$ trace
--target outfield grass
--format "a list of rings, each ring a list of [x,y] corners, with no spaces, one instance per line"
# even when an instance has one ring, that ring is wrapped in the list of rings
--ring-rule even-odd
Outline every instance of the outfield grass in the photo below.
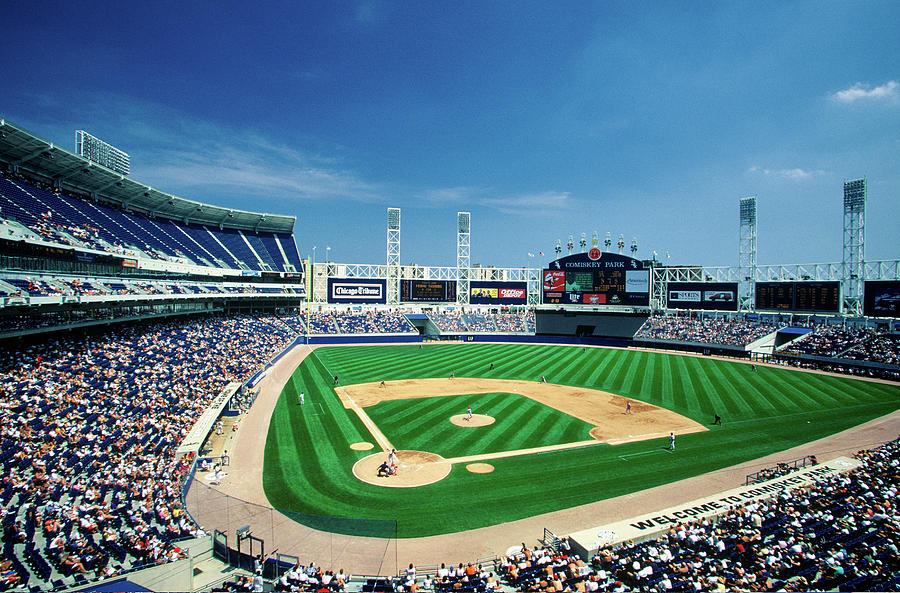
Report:
[[[625,494],[729,466],[821,438],[891,412],[900,407],[900,387],[762,366],[754,373],[749,365],[712,359],[623,350],[538,345],[436,344],[424,345],[337,347],[319,348],[301,364],[285,388],[274,410],[266,446],[263,482],[268,500],[277,508],[300,513],[372,519],[397,519],[399,537],[415,537],[477,528]],[[543,374],[549,382],[603,390],[662,406],[709,426],[710,431],[679,436],[676,453],[666,453],[667,439],[612,446],[607,445],[491,461],[495,472],[475,475],[456,465],[446,479],[428,486],[409,489],[384,488],[359,482],[349,472],[354,462],[370,453],[349,450],[350,443],[373,440],[354,413],[344,409],[333,391],[332,376],[339,375],[342,384],[414,378],[447,377],[452,369],[456,376],[535,381]],[[464,412],[467,401],[481,414],[481,403],[526,409],[537,402],[504,394],[482,394],[470,396],[383,402],[366,410],[396,447],[436,452],[446,457],[500,449],[499,431],[521,442],[542,438],[556,442],[583,440],[577,420],[555,411],[558,428],[523,430],[524,418],[542,413],[540,409],[522,415],[510,428],[499,422],[483,429],[463,429],[442,435],[448,415]],[[352,522],[331,527],[345,533],[361,532]],[[725,418],[724,426],[710,426],[714,412]],[[306,393],[306,405],[298,405],[297,392]],[[309,516],[301,522],[322,526]]]

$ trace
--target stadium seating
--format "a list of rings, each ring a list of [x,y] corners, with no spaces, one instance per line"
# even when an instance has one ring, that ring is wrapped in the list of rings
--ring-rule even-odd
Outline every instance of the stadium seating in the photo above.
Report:
[[[858,454],[863,466],[846,474],[830,474],[809,487],[792,491],[785,490],[769,499],[732,509],[716,522],[707,520],[676,524],[661,538],[602,548],[591,561],[591,570],[579,575],[568,572],[567,577],[585,582],[587,591],[619,591],[642,590],[664,591],[751,590],[881,590],[896,586],[900,562],[896,506],[897,486],[900,480],[900,439]]]
[[[657,315],[648,318],[635,335],[635,339],[654,341],[672,341],[722,345],[726,346],[745,347],[758,339],[787,325],[787,323],[769,323],[758,321],[750,321],[740,317],[727,318],[723,317],[703,318]]]
[[[303,267],[292,235],[269,232],[256,233],[226,228],[216,228],[148,217],[141,214],[131,213],[43,187],[24,179],[0,176],[0,216],[21,223],[46,242],[97,250],[118,254],[206,266],[258,270],[286,271],[286,264],[299,271]]]
[[[100,335],[51,339],[23,348],[0,348],[0,496],[4,512],[3,582],[8,586],[25,586],[30,582],[46,588],[54,581],[69,587],[89,577],[109,576],[138,566],[153,565],[185,557],[176,540],[201,533],[181,509],[180,489],[192,460],[174,456],[181,437],[227,381],[245,379],[293,339],[296,334],[274,317],[207,317],[193,321],[134,325]]]

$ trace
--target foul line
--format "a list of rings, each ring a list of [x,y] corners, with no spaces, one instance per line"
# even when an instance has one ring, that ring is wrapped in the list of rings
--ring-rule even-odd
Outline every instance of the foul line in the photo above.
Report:
[[[446,459],[437,463],[468,463],[487,460],[519,456],[545,452],[549,452],[598,445],[603,443],[596,440],[590,440],[540,447],[476,455],[451,458]]]
[[[385,453],[395,448],[386,437],[358,404],[350,396],[344,387],[340,387],[343,393],[350,405],[350,407],[357,415],[369,431],[374,439]]]

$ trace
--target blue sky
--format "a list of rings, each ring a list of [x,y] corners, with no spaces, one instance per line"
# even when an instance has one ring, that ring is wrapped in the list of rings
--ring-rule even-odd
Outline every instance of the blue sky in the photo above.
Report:
[[[34,1],[12,3],[4,8],[0,116],[64,147],[74,148],[74,129],[84,129],[131,154],[134,179],[183,197],[235,208],[297,215],[295,234],[302,255],[316,251],[340,262],[384,263],[386,207],[402,207],[401,261],[430,265],[456,265],[456,211],[472,212],[471,262],[499,266],[537,265],[550,259],[556,240],[595,232],[638,238],[640,257],[670,252],[672,264],[736,265],[738,260],[738,199],[746,194],[759,196],[759,263],[809,263],[841,260],[842,181],[860,177],[868,178],[867,259],[900,258],[900,33],[899,2],[377,2],[130,2],[115,4]]]

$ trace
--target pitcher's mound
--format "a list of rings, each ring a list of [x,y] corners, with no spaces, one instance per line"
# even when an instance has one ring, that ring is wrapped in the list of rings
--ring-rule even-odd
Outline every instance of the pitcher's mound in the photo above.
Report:
[[[402,488],[416,487],[431,484],[441,480],[449,474],[451,469],[451,464],[446,462],[440,455],[423,451],[405,450],[396,452],[397,460],[397,474],[385,477],[378,477],[378,467],[387,460],[387,453],[381,452],[370,455],[356,462],[353,467],[353,475],[361,481],[378,486]]]
[[[490,416],[479,414],[473,414],[471,420],[467,420],[467,414],[459,414],[451,417],[450,420],[454,425],[466,427],[477,427],[486,426],[495,423],[495,418]]]

